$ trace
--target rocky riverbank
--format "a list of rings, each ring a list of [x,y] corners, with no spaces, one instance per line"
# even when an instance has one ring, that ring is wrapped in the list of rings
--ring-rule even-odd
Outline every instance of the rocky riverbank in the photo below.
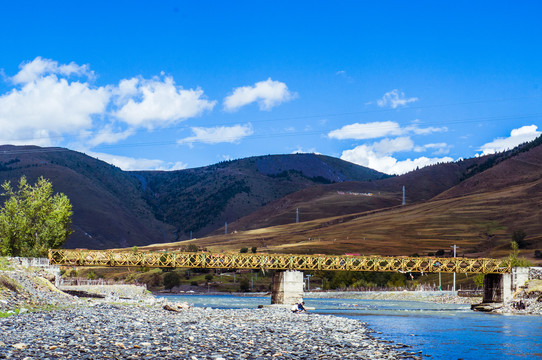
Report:
[[[102,299],[90,298],[80,298],[63,293],[53,286],[42,270],[4,262],[0,269],[0,358],[17,359],[134,359],[138,358],[157,359],[353,359],[421,359],[421,354],[413,352],[405,345],[389,343],[375,338],[366,324],[351,319],[315,314],[293,314],[288,309],[280,308],[224,310],[205,308],[192,308],[158,300],[146,292],[136,292],[136,296],[130,299],[108,296]]]
[[[421,354],[412,353],[405,345],[385,343],[372,337],[369,329],[359,321],[343,318],[313,314],[293,314],[287,309],[225,310],[202,308],[192,308],[178,312],[166,311],[161,306],[117,305],[93,301],[89,306],[53,311],[31,313],[0,319],[0,358],[81,359],[113,358],[180,359],[415,359],[421,359]]]

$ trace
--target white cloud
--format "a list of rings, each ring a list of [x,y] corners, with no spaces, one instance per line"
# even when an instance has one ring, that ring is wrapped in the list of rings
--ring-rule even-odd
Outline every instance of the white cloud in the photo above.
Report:
[[[411,139],[407,137],[393,139],[384,139],[379,142],[367,145],[360,145],[353,149],[342,151],[341,159],[377,170],[389,174],[396,174],[400,175],[413,170],[417,168],[442,162],[449,162],[454,160],[450,157],[436,158],[421,157],[412,160],[408,159],[399,162],[392,154],[396,152],[413,150],[411,149],[415,148]]]
[[[45,75],[55,74],[65,76],[77,75],[78,76],[85,76],[92,79],[95,75],[89,69],[88,65],[79,66],[73,62],[69,64],[63,64],[59,65],[58,62],[48,59],[43,59],[40,57],[36,57],[33,61],[20,64],[20,70],[16,75],[11,78],[12,82],[16,84],[26,84],[37,80]]]
[[[435,127],[421,128],[415,124],[407,126],[403,128],[396,122],[388,121],[381,122],[357,123],[346,125],[341,128],[328,133],[328,137],[341,140],[348,139],[362,140],[390,136],[397,136],[410,134],[421,135],[428,135],[435,132],[444,132],[448,130],[447,127]]]
[[[405,132],[413,133],[417,135],[428,135],[432,133],[439,132],[447,132],[449,128],[445,127],[433,127],[421,128],[416,125],[412,125],[405,127]]]
[[[199,89],[195,89],[185,90],[180,87],[177,87],[171,77],[165,77],[163,80],[156,78],[148,80],[141,78],[135,78],[121,81],[118,88],[115,93],[118,97],[116,101],[120,108],[114,113],[120,120],[134,127],[144,127],[148,129],[170,125],[184,119],[195,117],[200,115],[207,110],[212,110],[216,102],[205,99],[203,90]]]
[[[103,129],[96,133],[88,133],[92,137],[87,140],[88,145],[92,146],[96,146],[102,144],[113,144],[125,139],[135,134],[135,130],[131,128],[124,130],[115,130],[111,124],[106,124]]]
[[[195,142],[201,142],[209,144],[224,143],[234,143],[239,141],[245,137],[253,134],[253,129],[251,124],[243,125],[238,125],[228,127],[224,126],[207,128],[201,127],[192,127],[191,129],[195,135],[193,136],[178,140],[178,144],[191,144]]]
[[[365,145],[361,145],[353,149],[344,151],[341,156],[341,159],[382,172],[389,174],[395,174],[400,175],[416,169],[416,168],[444,162],[450,162],[454,160],[450,157],[436,158],[419,157],[413,160],[409,159],[399,161],[395,158],[389,155],[379,153],[373,150],[370,146]]]
[[[15,144],[33,144],[47,146],[59,142],[64,134],[75,134],[81,131],[92,127],[93,117],[104,113],[108,104],[110,96],[108,89],[104,87],[93,87],[86,82],[70,81],[64,78],[59,78],[56,74],[88,73],[87,69],[73,64],[59,66],[56,62],[37,58],[32,62],[22,65],[19,73],[11,79],[22,86],[4,94],[0,95],[0,127],[2,131],[0,135],[0,142]]]
[[[403,131],[398,123],[390,121],[383,122],[378,122],[362,123],[364,124],[357,123],[346,125],[341,128],[328,133],[328,137],[338,139],[355,139],[360,140],[365,139],[369,139],[394,135],[399,135],[403,134]]]
[[[384,94],[384,95],[381,99],[377,100],[377,105],[380,107],[390,107],[394,109],[400,106],[404,106],[409,103],[418,101],[418,98],[414,97],[409,98],[405,98],[404,92],[400,92],[396,89],[388,92]]]
[[[235,88],[232,94],[228,96],[224,99],[224,109],[227,111],[235,111],[244,106],[256,102],[258,103],[260,110],[268,110],[284,102],[292,100],[297,96],[296,93],[291,93],[285,83],[272,80],[270,77],[268,80],[255,83],[254,86],[246,86]]]
[[[70,142],[81,144],[86,147],[119,142],[134,134],[138,128],[152,129],[167,126],[188,118],[199,116],[205,111],[213,108],[217,101],[206,100],[202,89],[185,90],[175,84],[171,77],[154,77],[149,80],[138,77],[121,80],[118,85],[93,86],[90,82],[95,77],[88,65],[60,64],[56,61],[38,57],[31,61],[22,63],[18,73],[4,79],[15,85],[12,89],[0,95],[0,142],[18,145],[29,144],[48,146],[61,144],[68,136]],[[69,78],[78,75],[76,81]]]
[[[427,144],[420,146],[418,146],[414,147],[414,151],[417,152],[424,152],[428,150],[435,149],[435,151],[431,154],[436,155],[443,155],[448,154],[450,150],[450,146],[448,144],[444,143],[430,143],[432,144]]]
[[[482,155],[492,154],[494,153],[511,149],[523,143],[531,141],[535,139],[542,134],[542,132],[536,130],[539,128],[535,125],[531,125],[529,126],[525,126],[512,130],[509,137],[505,138],[498,138],[491,142],[485,144],[481,146],[479,150],[482,151]]]
[[[167,163],[161,160],[155,159],[135,158],[94,152],[81,150],[86,154],[116,166],[126,171],[151,170],[180,170],[184,169],[188,166],[181,162],[171,163]]]
[[[321,153],[319,152],[317,152],[315,148],[306,149],[302,149],[302,147],[298,146],[296,150],[292,151],[291,155],[292,154],[314,154],[321,155]]]
[[[378,153],[385,154],[392,154],[396,152],[406,151],[410,151],[414,148],[414,144],[410,137],[401,137],[393,139],[384,139],[378,142],[371,145],[371,148]]]

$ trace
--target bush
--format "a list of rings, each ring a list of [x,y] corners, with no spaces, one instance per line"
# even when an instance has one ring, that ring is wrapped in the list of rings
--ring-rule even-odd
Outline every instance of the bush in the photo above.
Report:
[[[87,274],[87,279],[92,280],[94,280],[98,278],[98,276],[92,271]]]
[[[257,247],[255,246],[254,246],[251,248],[251,252],[254,253],[258,252],[257,251]]]
[[[516,230],[515,232],[514,230],[512,237],[512,241],[516,242],[518,246],[519,249],[524,249],[526,246],[525,237],[526,239],[526,233],[522,230]]]
[[[24,176],[20,178],[17,190],[12,188],[10,183],[6,181],[2,186],[4,191],[1,195],[6,198],[0,210],[0,254],[7,256],[40,257],[48,256],[48,249],[61,247],[73,230],[70,229],[72,212],[72,206],[65,194],[53,194],[52,183],[41,176],[35,185],[29,184]]]
[[[542,252],[540,250],[536,250],[534,253],[535,258],[539,259],[542,258]]]
[[[240,281],[240,291],[243,292],[248,292],[250,288],[250,283],[248,278],[247,277],[243,277]]]
[[[480,274],[482,273],[478,274],[472,279],[477,287],[483,287],[484,278],[484,274]]]
[[[205,275],[205,280],[208,282],[212,281],[214,277],[213,274],[210,273]]]
[[[196,281],[192,281],[190,284],[193,286],[199,286],[199,283]]]
[[[246,247],[244,247],[240,249],[240,253],[248,253],[248,248]]]
[[[164,276],[163,282],[164,286],[165,289],[170,290],[174,287],[180,285],[181,281],[181,279],[178,273],[174,271],[169,271],[171,272],[167,272]]]

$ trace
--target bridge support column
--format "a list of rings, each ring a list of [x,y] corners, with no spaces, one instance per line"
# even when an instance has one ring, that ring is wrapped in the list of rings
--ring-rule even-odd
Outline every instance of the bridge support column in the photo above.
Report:
[[[275,273],[273,280],[272,289],[271,304],[293,304],[299,302],[303,296],[303,272],[299,271],[284,271]]]
[[[512,268],[511,273],[499,274],[485,274],[484,279],[484,288],[482,304],[472,306],[473,309],[483,311],[491,311],[496,308],[500,307],[506,302],[512,300],[514,293],[529,280],[529,268]]]

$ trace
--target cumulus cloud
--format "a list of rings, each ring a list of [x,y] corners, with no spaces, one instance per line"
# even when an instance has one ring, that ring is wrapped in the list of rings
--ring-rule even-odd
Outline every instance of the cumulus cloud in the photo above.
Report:
[[[48,146],[61,140],[62,136],[66,134],[73,134],[92,127],[93,117],[104,113],[110,98],[109,90],[104,87],[93,87],[88,82],[70,81],[65,78],[59,77],[73,74],[84,75],[89,73],[87,67],[79,67],[73,63],[68,65],[59,65],[53,61],[37,58],[29,63],[21,64],[19,72],[11,80],[20,86],[0,96],[0,127],[2,131],[0,138],[1,143],[22,144],[32,144]]]
[[[506,150],[511,149],[523,143],[531,141],[535,139],[542,134],[542,132],[538,131],[538,127],[535,125],[528,125],[530,126],[525,126],[512,130],[509,137],[505,138],[498,138],[492,141],[481,146],[479,150],[482,151],[482,155],[487,155]]]
[[[121,80],[118,85],[110,84],[103,86],[92,85],[94,74],[87,65],[80,65],[73,63],[61,64],[53,60],[38,57],[33,60],[20,64],[18,73],[5,79],[14,85],[11,90],[0,95],[0,142],[19,145],[28,144],[50,146],[62,143],[68,135],[71,143],[80,143],[87,147],[115,143],[132,136],[139,127],[151,130],[157,127],[164,127],[186,119],[198,116],[207,110],[212,110],[216,102],[206,99],[202,89],[185,89],[176,85],[172,77],[163,76],[147,79],[136,77]]]
[[[380,107],[390,107],[394,109],[400,106],[404,106],[410,103],[418,101],[417,97],[406,98],[404,92],[400,92],[396,89],[388,92],[384,94],[384,95],[381,99],[377,100],[377,105]]]
[[[37,80],[44,75],[56,74],[64,76],[72,76],[70,75],[85,76],[93,79],[94,73],[90,71],[88,65],[78,65],[73,62],[69,64],[63,64],[59,65],[58,62],[48,59],[44,59],[38,56],[32,62],[23,62],[19,67],[20,71],[16,75],[11,78],[12,82],[16,84],[26,84]]]
[[[114,165],[126,171],[153,170],[180,170],[184,169],[188,166],[181,162],[170,163],[156,159],[136,158],[89,151],[82,151],[88,155]]]
[[[141,78],[135,78],[121,81],[115,93],[119,97],[115,100],[119,108],[114,115],[130,126],[150,128],[166,126],[181,120],[198,116],[207,110],[212,110],[216,102],[205,99],[203,89],[192,89],[186,90],[176,86],[171,76],[163,79],[155,78],[148,80]]]
[[[183,139],[178,140],[178,144],[192,144],[195,142],[201,142],[209,144],[226,143],[234,143],[238,142],[245,137],[253,134],[253,129],[251,124],[243,125],[238,124],[230,127],[225,126],[213,127],[192,127],[191,129],[194,135]]]
[[[433,150],[433,155],[444,155],[449,153],[450,147],[448,144],[444,143],[429,143],[431,144],[427,144],[419,146],[414,147],[414,151],[419,152],[424,152],[429,150]]]
[[[107,124],[97,133],[88,132],[89,138],[87,142],[89,146],[96,146],[102,144],[113,144],[125,139],[135,134],[135,130],[131,128],[124,130],[115,130],[111,124]]]
[[[369,139],[394,135],[401,135],[403,131],[398,123],[390,121],[386,121],[382,122],[371,122],[362,124],[358,123],[343,126],[342,128],[329,132],[328,137],[336,139],[355,139],[360,140],[365,139]]]
[[[296,150],[292,151],[291,155],[292,154],[312,154],[321,155],[321,153],[316,151],[316,149],[315,148],[303,149],[302,147],[298,146]]]
[[[377,170],[389,174],[395,174],[399,175],[413,170],[418,167],[422,167],[442,162],[450,162],[454,160],[450,157],[436,158],[421,157],[414,159],[408,159],[400,161],[391,155],[397,152],[414,150],[414,145],[411,139],[407,137],[393,139],[384,139],[377,143],[360,145],[353,149],[342,151],[341,159]]]
[[[348,139],[362,140],[390,136],[397,136],[410,134],[423,135],[427,135],[436,132],[444,132],[448,130],[446,127],[435,127],[421,128],[416,124],[410,125],[403,128],[397,122],[387,121],[381,122],[357,123],[346,125],[341,128],[328,133],[328,137],[341,140]]]
[[[232,94],[228,96],[224,99],[224,109],[227,111],[236,111],[242,107],[252,103],[257,102],[259,106],[260,110],[271,110],[271,108],[280,104],[294,99],[297,95],[289,91],[287,86],[284,82],[274,81],[270,78],[265,81],[261,81],[254,84],[254,86],[246,86],[235,88]]]

